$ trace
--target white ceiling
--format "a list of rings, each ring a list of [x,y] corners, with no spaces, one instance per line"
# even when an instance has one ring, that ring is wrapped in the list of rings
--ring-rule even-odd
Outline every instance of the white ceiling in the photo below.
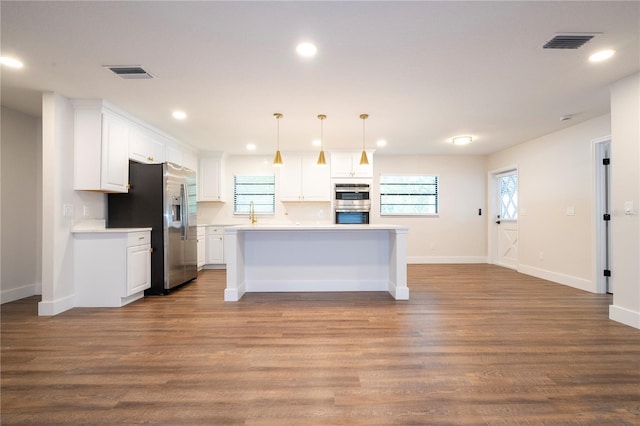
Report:
[[[640,69],[640,2],[545,1],[539,2],[436,2],[159,2],[141,1],[119,2],[0,2],[2,55],[16,55],[26,63],[23,70],[2,69],[2,105],[39,116],[41,91],[55,91],[69,98],[102,98],[199,149],[245,154],[246,143],[256,143],[258,154],[273,154],[276,142],[275,112],[284,113],[280,123],[281,150],[316,150],[310,142],[320,134],[319,113],[328,115],[324,123],[325,149],[360,149],[364,130],[359,115],[367,112],[366,145],[374,149],[377,138],[387,139],[387,147],[377,149],[376,154],[488,154],[609,112],[609,84]],[[601,33],[578,50],[548,50],[541,47],[557,33]],[[101,66],[106,65],[140,65],[157,77],[150,80],[122,80]],[[304,60],[294,54],[297,42],[312,40],[320,49],[316,58]],[[608,63],[590,64],[587,56],[602,48],[616,48],[617,53]],[[452,146],[448,140],[457,134],[472,134],[476,140],[467,147]],[[179,123],[170,116],[175,108],[186,110],[188,119]],[[560,122],[561,115],[572,114],[573,120]]]

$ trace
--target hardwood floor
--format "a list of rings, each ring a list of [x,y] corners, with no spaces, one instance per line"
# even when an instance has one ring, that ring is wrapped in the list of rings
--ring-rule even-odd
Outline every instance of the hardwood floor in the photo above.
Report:
[[[549,424],[610,425],[640,424],[640,331],[607,319],[611,296],[590,294],[491,265],[410,265],[407,271],[411,300],[397,302],[385,293],[331,293],[247,294],[239,303],[223,303],[225,271],[205,271],[198,280],[167,296],[148,297],[123,308],[77,308],[53,317],[37,317],[37,297],[2,305],[1,400],[2,424],[108,424],[315,425]]]

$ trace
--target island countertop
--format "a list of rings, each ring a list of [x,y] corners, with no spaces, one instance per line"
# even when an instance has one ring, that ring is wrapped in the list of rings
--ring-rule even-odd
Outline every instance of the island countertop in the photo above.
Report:
[[[237,225],[225,227],[225,232],[250,231],[336,231],[349,230],[366,231],[381,230],[406,231],[409,229],[405,226],[389,224],[303,224],[272,224],[267,223],[263,224],[255,224]]]

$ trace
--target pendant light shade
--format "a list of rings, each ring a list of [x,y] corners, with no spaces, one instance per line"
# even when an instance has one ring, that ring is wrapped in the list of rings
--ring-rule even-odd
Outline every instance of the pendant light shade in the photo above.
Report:
[[[326,165],[326,161],[324,152],[323,147],[323,120],[326,119],[326,115],[322,114],[321,114],[317,116],[320,121],[321,126],[320,133],[320,145],[321,149],[318,157],[317,164],[318,165],[322,165],[320,166]]]
[[[282,118],[283,114],[279,113],[275,113],[272,115],[276,118],[277,122],[277,148],[274,159],[273,164],[275,166],[279,166],[283,165],[283,162],[281,154],[279,148],[279,122],[280,118]]]
[[[317,165],[321,165],[322,166],[326,165],[326,161],[324,151],[320,151],[317,162]]]
[[[363,125],[363,138],[362,151],[360,160],[359,164],[362,165],[368,165],[369,163],[367,155],[365,149],[365,121],[368,117],[368,114],[361,114],[359,119],[362,119]]]

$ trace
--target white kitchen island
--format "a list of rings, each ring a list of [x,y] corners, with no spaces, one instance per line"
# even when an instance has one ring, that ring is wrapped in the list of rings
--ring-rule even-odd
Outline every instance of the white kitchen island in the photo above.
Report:
[[[247,292],[334,292],[357,291],[388,291],[395,299],[406,300],[410,297],[407,285],[406,260],[407,227],[392,225],[280,225],[256,224],[225,227],[224,238],[227,271],[227,286],[224,293],[224,301],[237,301]]]

